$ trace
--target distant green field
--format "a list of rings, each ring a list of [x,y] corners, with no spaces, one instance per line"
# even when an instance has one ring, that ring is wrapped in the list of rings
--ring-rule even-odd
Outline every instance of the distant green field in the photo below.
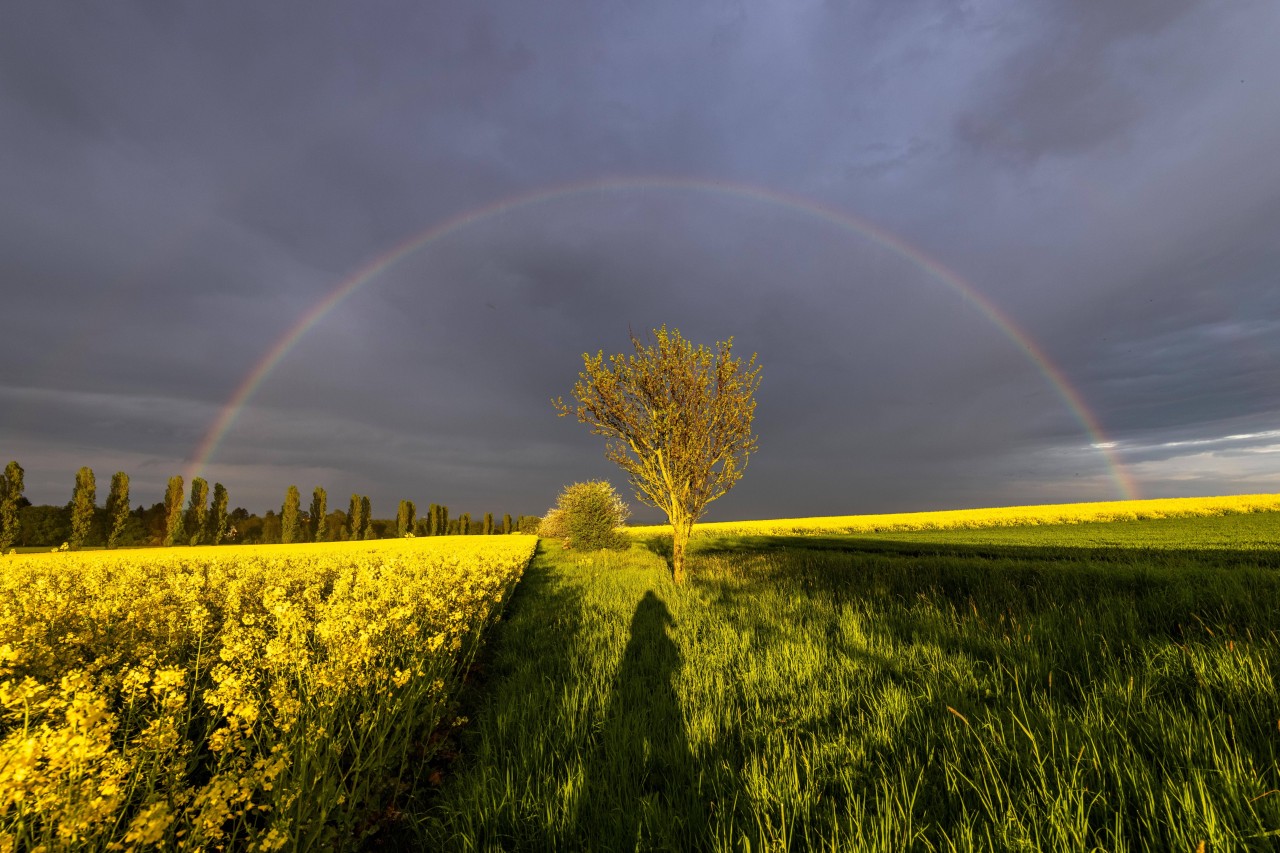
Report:
[[[587,556],[543,542],[492,639],[462,711],[471,720],[450,738],[461,755],[436,790],[420,792],[409,817],[423,850],[1108,850],[1272,850],[1280,843],[1280,512],[1242,515],[967,530],[800,536],[709,536],[696,540],[688,585],[672,585],[664,556],[669,541],[652,534],[625,553]]]

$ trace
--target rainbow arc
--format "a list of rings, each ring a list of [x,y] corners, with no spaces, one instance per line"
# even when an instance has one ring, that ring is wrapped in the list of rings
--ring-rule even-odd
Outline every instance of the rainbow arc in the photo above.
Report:
[[[483,221],[572,196],[625,192],[689,192],[726,196],[766,204],[813,216],[890,250],[964,298],[1021,350],[1048,382],[1086,432],[1091,446],[1105,458],[1110,475],[1122,499],[1135,500],[1138,491],[1114,452],[1116,444],[1107,438],[1098,420],[1064,374],[1045,353],[1014,321],[963,277],[897,235],[860,216],[805,197],[748,184],[695,178],[653,177],[621,177],[558,185],[511,196],[461,213],[433,225],[377,255],[332,288],[329,293],[312,305],[269,349],[241,381],[197,447],[187,473],[188,482],[208,465],[246,404],[280,362],[311,329],[352,294],[401,261],[444,238]]]

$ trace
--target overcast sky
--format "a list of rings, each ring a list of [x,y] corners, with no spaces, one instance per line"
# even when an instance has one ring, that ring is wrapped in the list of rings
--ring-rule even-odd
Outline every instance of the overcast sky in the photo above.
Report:
[[[739,486],[710,509],[712,520],[1116,499],[1129,479],[1138,497],[1280,492],[1280,3],[1257,2],[806,2],[64,3],[9,3],[0,36],[0,458],[20,461],[32,502],[66,503],[81,464],[96,470],[101,500],[114,470],[131,474],[134,504],[162,501],[166,478],[188,470],[234,392],[302,317],[358,271],[403,242],[467,213],[489,209],[365,281],[298,340],[250,396],[202,471],[251,511],[280,505],[287,485],[326,486],[333,507],[358,491],[386,518],[402,497],[470,512],[542,513],[564,483],[603,476],[625,485],[585,426],[555,417],[548,399],[571,390],[584,351],[621,352],[629,334],[665,323],[704,344],[728,337],[764,366],[756,424],[760,446]]]

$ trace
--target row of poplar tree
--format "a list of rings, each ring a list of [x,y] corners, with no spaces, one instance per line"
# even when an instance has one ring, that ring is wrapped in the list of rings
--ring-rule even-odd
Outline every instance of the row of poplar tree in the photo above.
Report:
[[[6,467],[0,482],[0,552],[4,552],[17,542],[21,528],[19,511],[24,505],[24,469],[15,461],[11,461]],[[96,483],[93,470],[83,466],[77,473],[70,509],[70,532],[66,543],[71,547],[78,547],[84,544],[89,536],[96,514]],[[107,547],[116,547],[130,515],[129,492],[129,476],[122,471],[113,475],[106,506],[109,530],[106,541]],[[225,517],[226,493],[219,483],[222,510]]]
[[[410,500],[400,500],[396,519],[396,535],[401,537],[480,534],[485,535],[508,534],[514,532],[535,532],[540,519],[532,516],[519,516],[516,520],[509,514],[503,514],[501,522],[496,522],[493,513],[486,513],[478,526],[467,512],[451,520],[447,505],[431,503],[424,517],[417,517],[416,504]],[[314,489],[309,510],[304,516],[301,510],[301,496],[296,486],[290,485],[280,514],[282,543],[323,542],[333,539],[328,529],[327,494],[323,486]],[[352,493],[341,539],[354,540],[379,538],[372,515],[369,497]]]
[[[194,477],[187,493],[182,475],[169,478],[163,506],[163,535],[157,537],[162,545],[203,545],[247,541],[251,522],[261,528],[279,523],[278,542],[289,543],[373,539],[393,535],[389,521],[373,519],[369,496],[352,494],[347,512],[327,513],[327,493],[321,486],[314,489],[309,512],[302,512],[298,487],[289,486],[279,517],[269,510],[264,520],[238,509],[228,514],[228,492],[221,483],[214,483],[211,495],[206,479]],[[145,511],[130,512],[129,476],[124,472],[113,474],[104,520],[96,505],[97,492],[94,472],[85,466],[77,472],[72,499],[66,509],[69,515],[68,548],[85,546],[98,519],[97,539],[111,548],[134,541],[125,537],[130,520]],[[499,524],[490,513],[474,523],[468,513],[451,519],[447,505],[431,504],[426,515],[418,519],[413,501],[401,501],[394,529],[394,536],[416,536],[537,532],[538,517],[504,515]],[[0,480],[0,552],[5,552],[19,541],[22,525],[19,511],[31,506],[23,497],[25,472],[16,461],[9,462]],[[258,530],[259,538],[278,539],[275,531]],[[151,512],[161,510],[158,503]]]

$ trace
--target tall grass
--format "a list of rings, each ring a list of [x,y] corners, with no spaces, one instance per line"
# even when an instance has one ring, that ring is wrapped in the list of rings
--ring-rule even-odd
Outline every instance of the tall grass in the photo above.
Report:
[[[1275,550],[1169,550],[783,537],[770,539],[703,539],[687,587],[671,585],[658,538],[623,555],[589,558],[543,544],[489,648],[488,679],[471,697],[473,722],[459,770],[416,816],[421,844],[429,849],[982,850],[1192,851],[1203,840],[1209,850],[1268,850],[1280,845],[1280,607],[1280,557]]]

